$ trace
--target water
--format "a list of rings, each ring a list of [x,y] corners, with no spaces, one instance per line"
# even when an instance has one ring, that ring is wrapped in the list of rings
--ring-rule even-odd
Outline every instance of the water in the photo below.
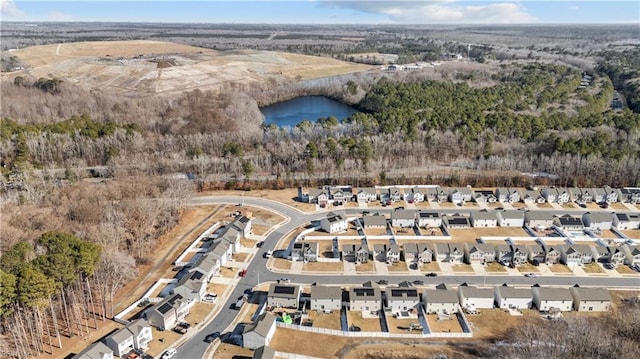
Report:
[[[304,120],[308,120],[314,122],[320,118],[332,116],[336,117],[339,121],[347,118],[354,113],[359,111],[347,105],[323,96],[303,96],[274,104],[260,109],[265,117],[265,123],[269,124],[273,123],[281,127],[288,126],[293,127]]]

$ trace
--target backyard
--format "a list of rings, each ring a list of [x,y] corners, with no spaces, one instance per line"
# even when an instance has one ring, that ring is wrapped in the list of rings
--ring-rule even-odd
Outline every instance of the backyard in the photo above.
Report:
[[[309,318],[312,322],[313,327],[323,328],[337,330],[341,330],[340,311],[334,311],[331,313],[325,313],[313,311],[308,311]]]
[[[413,319],[405,318],[396,318],[391,315],[386,315],[387,325],[390,333],[415,334],[421,334],[423,330],[417,330],[409,331],[410,324],[419,325],[418,318],[411,318]]]
[[[363,318],[361,312],[357,311],[347,311],[347,315],[348,321],[349,326],[353,325],[361,328],[361,332],[380,332],[381,328],[380,327],[380,322],[378,317],[372,318]]]
[[[477,315],[466,315],[466,317],[470,323],[474,334],[474,338],[483,339],[495,338],[496,339],[504,338],[510,330],[520,324],[523,318],[530,317],[539,317],[539,315],[536,311],[528,310],[522,310],[524,317],[509,315],[507,311],[500,309],[481,309]]]
[[[455,314],[451,315],[450,319],[438,320],[438,316],[435,314],[427,314],[425,316],[430,326],[431,332],[443,332],[458,333],[462,333],[463,331],[461,327]]]

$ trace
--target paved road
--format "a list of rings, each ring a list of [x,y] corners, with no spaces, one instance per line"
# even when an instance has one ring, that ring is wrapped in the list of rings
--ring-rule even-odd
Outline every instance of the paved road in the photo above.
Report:
[[[239,312],[231,307],[243,293],[245,289],[255,286],[258,282],[259,275],[259,282],[274,281],[284,276],[283,274],[270,272],[266,267],[266,260],[262,255],[268,250],[273,250],[280,239],[288,233],[299,227],[324,216],[327,212],[321,212],[308,214],[290,206],[277,202],[261,198],[234,196],[210,196],[193,198],[189,201],[189,205],[206,205],[228,203],[234,203],[265,208],[279,213],[290,219],[267,236],[264,243],[254,258],[247,267],[247,276],[242,278],[219,313],[207,326],[179,348],[176,358],[193,359],[202,358],[209,344],[203,341],[206,335],[215,331],[224,331],[232,322]],[[297,275],[289,274],[285,276],[295,283],[308,284],[314,283],[321,284],[360,284],[370,280],[378,280],[385,277],[391,284],[419,279],[423,281],[425,285],[434,285],[442,283],[456,286],[464,282],[477,285],[532,285],[537,283],[541,285],[554,285],[571,286],[577,284],[584,286],[604,286],[610,288],[622,287],[633,288],[640,288],[640,278],[579,277],[571,276],[542,276],[535,278],[529,278],[522,276],[492,275],[483,276],[475,275],[466,275],[427,277],[423,275],[390,276],[362,274],[353,276],[337,275]],[[455,209],[440,209],[436,211],[453,213],[463,211],[468,212],[481,210],[460,207]],[[584,211],[563,211],[543,210],[552,213],[584,213]],[[361,213],[363,209],[347,209],[346,214],[352,214]],[[388,212],[394,209],[372,209],[368,211]]]

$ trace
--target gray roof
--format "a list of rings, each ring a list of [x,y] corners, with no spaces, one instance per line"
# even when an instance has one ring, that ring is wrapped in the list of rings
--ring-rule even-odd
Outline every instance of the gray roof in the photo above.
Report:
[[[538,211],[530,211],[526,212],[526,218],[528,218],[528,220],[548,220],[550,221],[554,219],[553,215],[552,214],[548,212]]]
[[[569,289],[575,293],[580,301],[611,301],[611,295],[609,291],[603,288],[589,288],[577,287],[573,287]]]
[[[381,292],[379,287],[375,286],[371,287],[367,287],[363,286],[364,287],[351,287],[349,290],[349,297],[350,301],[365,299],[381,299]]]
[[[201,255],[196,262],[192,265],[192,269],[195,270],[199,270],[206,273],[210,273],[217,265],[218,260],[208,253],[204,253],[206,254]]]
[[[438,289],[426,289],[423,293],[423,297],[425,302],[430,303],[458,303],[459,299],[456,290]]]
[[[391,213],[392,219],[415,219],[416,215],[416,211],[414,210],[396,210]]]
[[[385,216],[381,215],[365,215],[363,218],[364,226],[386,226],[387,222],[387,220]]]
[[[463,297],[468,298],[494,298],[494,290],[490,288],[479,288],[471,286],[461,286],[459,287]]]
[[[507,210],[500,212],[500,216],[504,219],[523,219],[525,215],[526,214],[522,211],[514,210]]]
[[[497,216],[496,212],[492,211],[480,211],[472,213],[474,220],[496,220],[497,222]]]
[[[284,284],[271,283],[268,293],[268,297],[288,298],[290,299],[294,298],[298,298],[300,293],[300,288],[298,285]]]
[[[540,245],[536,243],[535,243],[527,246],[530,252],[533,253],[543,253],[545,252],[544,248]]]
[[[331,212],[327,214],[327,220],[330,222],[335,222],[339,221],[346,220],[346,218],[343,214],[339,213]]]
[[[438,212],[430,211],[425,211],[419,210],[418,213],[419,218],[440,218],[440,214]]]
[[[566,248],[566,253],[576,252],[587,255],[592,255],[592,250],[590,245],[578,244],[576,245],[571,245]]]
[[[538,291],[540,300],[545,301],[572,301],[573,298],[568,288],[563,288],[539,287],[534,287],[533,291],[534,290]]]
[[[361,187],[358,189],[358,193],[361,192],[372,194],[376,194],[377,192],[375,188],[371,187]]]
[[[419,294],[417,289],[413,288],[400,288],[396,287],[398,288],[387,288],[387,290],[386,291],[389,299],[419,299]]]
[[[501,298],[532,298],[532,294],[530,289],[525,289],[509,287],[501,286],[497,288]]]
[[[263,337],[266,337],[271,327],[275,325],[276,317],[269,312],[265,312],[259,316],[256,322],[250,325],[246,326],[243,333],[254,332]]]
[[[133,321],[125,327],[136,337],[141,333],[143,329],[147,328],[151,328],[150,327],[147,321],[143,319],[139,319]]]
[[[268,346],[262,346],[254,351],[252,358],[253,359],[275,359],[275,357],[276,351],[272,348]]]
[[[227,255],[228,249],[229,251],[230,246],[229,242],[223,241],[221,241],[214,244],[212,248],[210,247],[209,251],[222,257]]]
[[[311,286],[311,299],[336,299],[341,300],[342,296],[342,290],[340,287],[324,286]]]
[[[592,223],[602,223],[611,222],[613,221],[613,217],[610,213],[600,212],[595,212],[593,213],[587,213],[586,212],[585,217],[590,219]]]
[[[132,333],[126,328],[128,327],[124,327],[119,329],[112,334],[107,337],[112,339],[117,343],[121,343],[132,337]]]
[[[113,351],[100,341],[89,346],[79,353],[72,357],[72,359],[98,359],[103,358],[106,353],[111,353],[113,356]]]
[[[490,244],[484,243],[477,243],[479,244],[474,244],[469,246],[469,253],[473,253],[477,252],[488,253],[488,252],[493,253],[495,252],[495,246]]]
[[[417,254],[426,251],[432,252],[432,249],[425,243],[407,243],[403,244],[403,249],[405,253],[412,253]]]

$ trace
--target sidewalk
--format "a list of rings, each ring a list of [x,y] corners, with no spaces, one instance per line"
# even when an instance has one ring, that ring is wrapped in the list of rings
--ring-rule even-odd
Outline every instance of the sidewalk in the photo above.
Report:
[[[389,273],[389,271],[387,266],[385,263],[375,260],[374,261],[374,267],[376,274],[383,275],[388,275]]]

